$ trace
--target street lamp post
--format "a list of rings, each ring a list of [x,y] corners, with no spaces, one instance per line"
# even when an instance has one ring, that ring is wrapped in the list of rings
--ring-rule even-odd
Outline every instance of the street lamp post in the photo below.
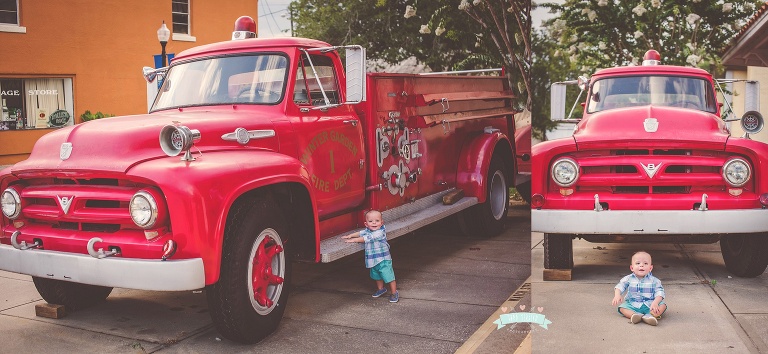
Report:
[[[170,36],[170,32],[163,20],[162,26],[158,29],[157,33],[158,39],[161,45],[162,50],[161,53],[161,67],[167,66],[166,59],[166,45]]]

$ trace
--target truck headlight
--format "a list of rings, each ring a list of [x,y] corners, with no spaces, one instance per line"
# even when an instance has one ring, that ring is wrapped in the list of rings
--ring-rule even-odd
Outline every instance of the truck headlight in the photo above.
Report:
[[[8,188],[4,190],[0,196],[0,205],[2,209],[2,213],[8,218],[12,220],[18,218],[21,212],[21,201],[20,197],[18,193],[14,188]]]
[[[551,175],[556,184],[562,187],[568,187],[572,185],[577,181],[579,174],[579,168],[577,163],[573,159],[569,158],[563,158],[557,161],[552,165]]]
[[[740,158],[734,158],[727,161],[726,162],[723,167],[723,177],[727,183],[733,187],[740,187],[747,183],[751,175],[751,170],[749,164],[744,160]]]
[[[149,192],[142,190],[134,194],[130,201],[129,206],[130,214],[133,221],[136,225],[144,229],[152,228],[156,222],[158,217],[158,207],[155,199]]]

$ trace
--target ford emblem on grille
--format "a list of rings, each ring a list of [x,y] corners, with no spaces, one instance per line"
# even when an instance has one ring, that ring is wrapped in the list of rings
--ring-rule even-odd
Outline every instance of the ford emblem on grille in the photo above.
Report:
[[[72,143],[68,142],[61,144],[60,153],[60,158],[61,160],[65,160],[69,158],[71,154],[73,148]]]
[[[652,133],[657,131],[658,127],[658,123],[657,119],[653,118],[646,118],[644,122],[644,127],[646,132]]]
[[[57,194],[57,198],[64,214],[67,214],[70,207],[74,198],[74,196],[69,197],[65,196],[60,198]]]
[[[653,178],[653,177],[660,168],[662,165],[662,163],[656,164],[650,164],[646,165],[641,163],[641,165],[647,174],[649,178]]]

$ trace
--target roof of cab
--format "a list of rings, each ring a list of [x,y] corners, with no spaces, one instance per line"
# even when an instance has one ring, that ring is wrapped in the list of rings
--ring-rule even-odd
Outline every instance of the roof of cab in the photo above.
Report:
[[[602,69],[595,72],[594,76],[630,75],[646,74],[658,74],[665,75],[676,74],[702,76],[711,76],[708,72],[702,69],[690,67],[667,65],[652,65],[648,66],[627,66]]]
[[[280,37],[278,38],[259,38],[225,41],[199,46],[183,51],[177,55],[174,59],[179,60],[189,56],[208,55],[219,53],[236,52],[251,49],[286,47],[300,47],[309,48],[330,47],[328,43],[321,41],[312,39],[292,37]]]

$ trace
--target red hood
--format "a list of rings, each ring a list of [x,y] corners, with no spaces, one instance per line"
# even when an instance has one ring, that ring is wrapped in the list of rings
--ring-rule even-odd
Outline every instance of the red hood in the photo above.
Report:
[[[578,124],[578,129],[573,135],[579,150],[612,147],[642,148],[650,145],[662,147],[690,146],[694,145],[703,148],[720,150],[724,149],[729,136],[725,123],[714,114],[690,109],[668,107],[644,106],[609,110],[593,114]],[[652,132],[653,118],[658,123],[656,130]]]
[[[196,143],[191,152],[239,148],[243,148],[239,144],[222,140],[221,136],[240,127],[250,130],[259,129],[274,129],[270,119],[264,119],[264,112],[224,110],[218,109],[209,111],[205,110],[180,112],[176,111],[101,119],[57,130],[42,137],[37,141],[28,159],[15,165],[11,169],[12,173],[54,169],[61,170],[89,170],[125,173],[134,164],[153,159],[166,157],[159,144],[159,134],[163,127],[176,121],[182,125],[201,131],[201,140]],[[61,145],[66,142],[73,144],[70,157],[64,161],[60,157]],[[278,150],[277,137],[264,140],[266,148]],[[257,119],[253,116],[262,116]]]

